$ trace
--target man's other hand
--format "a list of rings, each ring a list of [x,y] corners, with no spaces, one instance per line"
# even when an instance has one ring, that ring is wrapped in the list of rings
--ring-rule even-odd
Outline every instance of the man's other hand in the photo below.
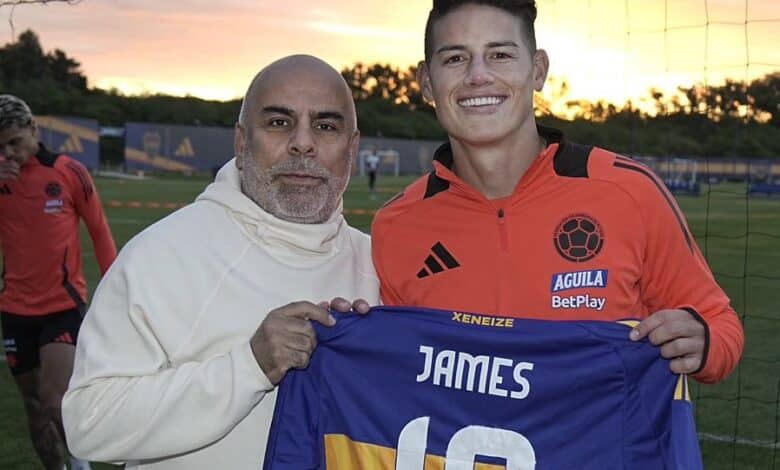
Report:
[[[343,313],[347,313],[351,310],[361,314],[366,314],[370,310],[370,306],[366,300],[362,299],[357,299],[350,303],[348,300],[340,297],[336,297],[329,302],[323,302],[318,305]]]
[[[706,342],[706,327],[688,311],[677,309],[670,309],[657,311],[640,322],[630,333],[630,339],[637,341],[647,336],[652,344],[660,347],[661,356],[670,360],[670,368],[674,373],[683,374],[688,374],[698,371],[702,364]]]

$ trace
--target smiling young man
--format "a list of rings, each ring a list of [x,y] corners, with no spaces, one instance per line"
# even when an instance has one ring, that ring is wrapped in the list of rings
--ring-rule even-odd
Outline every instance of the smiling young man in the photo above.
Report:
[[[373,253],[384,304],[418,306],[554,320],[614,320],[632,318],[642,320],[630,335],[635,341],[648,336],[677,373],[688,373],[701,382],[717,382],[731,373],[740,358],[744,340],[741,324],[723,290],[717,285],[675,201],[657,177],[643,165],[605,150],[567,141],[560,131],[536,125],[532,95],[543,88],[549,65],[547,54],[536,46],[534,37],[535,3],[529,0],[435,0],[426,28],[425,61],[420,64],[418,77],[424,96],[435,105],[437,117],[449,135],[449,142],[436,150],[434,171],[411,185],[379,212],[372,227]]]
[[[7,362],[23,398],[33,444],[45,468],[61,470],[67,457],[62,428],[60,405],[72,372],[75,345],[87,300],[87,289],[82,267],[79,221],[83,218],[89,231],[101,273],[105,273],[116,256],[116,249],[97,193],[89,173],[83,165],[67,156],[50,151],[37,140],[37,125],[30,109],[20,98],[10,95],[0,95],[0,250],[3,256],[3,287],[0,293],[0,314]],[[72,459],[70,468],[89,468],[88,463]]]

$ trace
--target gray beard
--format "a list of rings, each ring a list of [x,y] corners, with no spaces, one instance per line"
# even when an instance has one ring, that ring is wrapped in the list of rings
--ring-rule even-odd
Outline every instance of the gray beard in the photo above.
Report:
[[[292,163],[283,162],[265,170],[258,167],[252,157],[244,158],[244,167],[240,173],[242,192],[264,210],[278,218],[290,222],[308,224],[316,224],[326,222],[337,208],[349,177],[334,177],[323,168],[319,167],[310,170],[312,174],[323,178],[321,183],[313,186],[288,184],[284,182],[276,176],[282,171],[303,166]]]

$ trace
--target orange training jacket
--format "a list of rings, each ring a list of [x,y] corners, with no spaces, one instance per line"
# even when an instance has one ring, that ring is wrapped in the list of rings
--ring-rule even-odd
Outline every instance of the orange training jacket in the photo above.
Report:
[[[491,202],[451,172],[453,160],[449,143],[437,149],[432,173],[417,180],[379,211],[372,225],[373,259],[380,279],[382,300],[385,304],[458,310],[527,318],[563,320],[614,320],[646,317],[660,309],[685,309],[706,326],[707,341],[703,366],[693,377],[706,384],[724,379],[736,366],[744,345],[743,329],[726,295],[717,284],[695,242],[682,213],[662,181],[644,165],[602,149],[565,141],[560,131],[539,126],[539,131],[549,144],[523,176],[510,197]]]
[[[0,295],[0,310],[20,315],[42,315],[82,306],[87,302],[87,288],[82,269],[81,248],[79,238],[79,217],[83,218],[93,241],[100,272],[104,274],[116,256],[116,248],[97,193],[89,173],[81,163],[65,155],[57,155],[50,152],[41,144],[38,155],[31,157],[22,167],[19,177],[15,180],[0,180],[0,247],[3,257],[3,289]]]

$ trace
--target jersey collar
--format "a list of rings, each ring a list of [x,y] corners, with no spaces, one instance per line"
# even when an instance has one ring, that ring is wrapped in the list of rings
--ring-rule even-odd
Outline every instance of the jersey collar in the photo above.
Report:
[[[43,165],[49,167],[53,167],[55,162],[58,158],[58,154],[55,154],[48,150],[43,143],[39,142],[39,150],[35,158]]]
[[[439,192],[447,190],[452,184],[463,189],[468,192],[479,193],[465,182],[452,171],[454,159],[450,142],[446,142],[437,148],[434,154],[433,162],[434,170],[429,178],[425,196],[426,198],[434,195]],[[555,128],[537,125],[537,131],[540,136],[545,139],[547,146],[540,155],[546,155],[552,150],[557,151],[565,140],[562,131]]]

